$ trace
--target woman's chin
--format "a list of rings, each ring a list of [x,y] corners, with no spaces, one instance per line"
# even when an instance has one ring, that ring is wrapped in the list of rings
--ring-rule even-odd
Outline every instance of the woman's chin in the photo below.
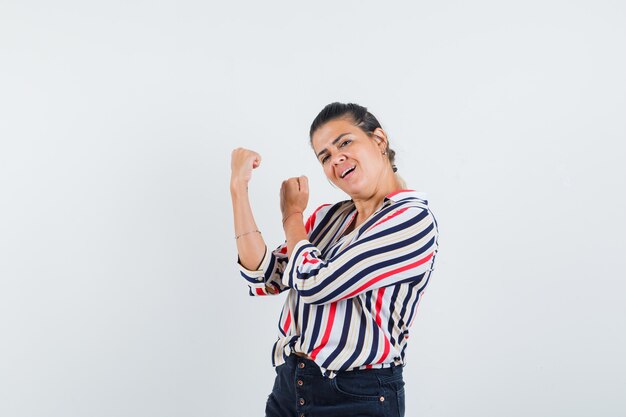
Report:
[[[362,197],[370,187],[368,187],[368,182],[361,177],[356,176],[351,174],[347,178],[341,179],[335,185],[352,198]]]
[[[360,197],[363,193],[364,189],[357,184],[341,184],[344,186],[340,187],[347,195],[348,195],[352,198]]]

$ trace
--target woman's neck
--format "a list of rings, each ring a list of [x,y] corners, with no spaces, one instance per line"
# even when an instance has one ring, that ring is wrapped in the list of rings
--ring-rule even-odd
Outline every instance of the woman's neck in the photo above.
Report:
[[[357,216],[353,224],[356,226],[360,225],[364,221],[380,208],[384,201],[387,195],[402,188],[400,183],[394,174],[391,179],[382,184],[369,198],[361,198],[357,197],[353,198],[354,205],[357,211]]]

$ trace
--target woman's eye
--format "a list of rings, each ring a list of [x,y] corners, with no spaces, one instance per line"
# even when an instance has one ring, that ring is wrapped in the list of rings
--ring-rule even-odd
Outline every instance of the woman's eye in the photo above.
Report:
[[[326,163],[329,157],[328,156],[324,156],[320,161],[322,164]]]
[[[341,147],[343,147],[352,142],[351,141],[350,139],[347,140],[343,141],[340,146]]]

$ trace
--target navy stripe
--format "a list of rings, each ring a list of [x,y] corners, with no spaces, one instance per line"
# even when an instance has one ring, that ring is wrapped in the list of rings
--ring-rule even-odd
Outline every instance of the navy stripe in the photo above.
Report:
[[[425,287],[425,285],[418,289],[417,293],[416,302],[412,304],[411,309],[411,310],[408,316],[407,323],[411,323],[413,317],[416,311],[418,304],[418,302]],[[426,285],[428,281],[428,277],[426,280]],[[414,284],[417,285],[417,284],[418,283]]]
[[[331,229],[336,222],[340,220],[340,217],[334,218],[335,213],[339,211],[345,203],[339,203],[332,206],[323,217],[323,218],[319,220],[315,218],[319,225],[309,234],[309,241],[316,241],[319,236],[325,236],[327,230]]]
[[[345,218],[343,218],[341,222],[338,222],[337,226],[330,240],[328,241],[333,242],[337,241],[343,237],[342,234],[345,228],[345,224],[348,219],[351,216],[345,216]],[[340,245],[335,246],[338,248],[339,246]]]
[[[372,292],[368,292],[365,296],[365,311],[372,311],[371,303],[372,301]]]
[[[282,328],[281,323],[283,322],[283,318],[285,310],[283,309],[281,312],[277,325],[278,328],[280,333],[283,335],[286,335]]]
[[[400,205],[390,205],[387,203],[385,203],[379,212],[375,213],[370,219],[365,221],[364,223],[359,226],[359,231],[357,234],[357,240],[364,233],[372,226],[387,216],[392,212],[400,208]]]
[[[293,321],[294,323],[298,323],[299,313],[300,307],[299,309],[300,304],[300,300],[301,298],[296,292],[295,302],[295,306],[293,312]]]
[[[399,329],[403,329],[406,323],[404,319],[406,316],[406,312],[408,308],[409,301],[413,299],[415,285],[408,285],[408,292],[402,304],[402,307],[400,313],[400,319],[397,326]],[[403,337],[404,333],[403,331],[399,336],[399,342],[402,342]],[[414,302],[418,301],[416,298]]]
[[[393,336],[393,330],[395,326],[395,323],[393,318],[393,314],[395,310],[396,306],[397,299],[399,295],[400,289],[402,288],[400,284],[396,284],[391,297],[389,306],[390,306],[388,314],[389,314],[389,320],[387,328],[387,332],[390,336],[390,342],[392,346],[395,345],[395,340]]]
[[[360,236],[369,230],[373,226],[377,223],[381,221],[385,218],[391,215],[395,212],[403,208],[409,204],[403,203],[389,205],[385,206],[378,212],[368,220],[360,226],[359,231],[357,238],[360,238]],[[409,207],[413,207],[410,204]]]
[[[260,281],[256,278],[254,278],[248,275],[242,271],[240,271],[240,275],[247,281],[252,284],[256,285],[259,284]]]
[[[323,213],[320,212],[325,209],[323,207],[316,215],[316,224],[313,224],[310,232],[309,233],[309,241],[316,241],[318,236],[323,236],[322,230],[327,226],[328,219],[332,219],[340,204],[336,204],[331,206]]]
[[[372,322],[372,335],[371,339],[372,341],[369,354],[363,362],[371,364],[376,358],[378,351],[379,329],[378,325],[373,317],[370,319]]]
[[[267,269],[265,272],[265,279],[268,280],[271,276],[275,266],[277,262],[277,258],[273,256],[271,256],[270,259]]]
[[[302,319],[301,324],[302,322],[301,330],[301,334],[305,334],[306,332],[309,321],[310,305],[305,303],[302,303]],[[298,300],[298,304],[300,300],[300,296],[297,296]]]
[[[366,322],[367,324],[367,316],[365,312],[365,308],[361,298],[355,298],[354,302],[359,304],[361,313],[359,323],[359,331],[355,350],[351,356],[344,362],[345,369],[349,369],[353,366],[356,359],[361,355],[364,344],[365,338],[367,331]]]
[[[278,339],[273,345],[272,349],[271,353],[272,352],[271,356],[272,366],[276,366],[275,359],[275,353],[279,343],[280,339]]]
[[[385,228],[363,238],[358,241],[358,244],[363,244],[373,240],[382,238],[391,235],[395,233],[401,232],[421,222],[424,218],[428,216],[428,211],[422,211],[417,215],[410,218],[403,222],[392,227]],[[435,226],[431,224],[429,227],[431,227],[430,231]]]
[[[317,340],[320,335],[320,330],[323,313],[323,307],[315,307],[315,318],[313,330],[311,333],[311,338],[308,349],[309,352],[313,351],[315,347]]]
[[[378,339],[378,326],[375,320],[373,313],[372,303],[373,293],[369,291],[366,296],[366,311],[370,313],[368,319],[371,323],[372,329],[372,335],[371,339],[374,343],[371,344],[371,348],[369,354],[365,360],[365,363],[371,363],[375,358],[378,347],[378,343],[376,343]]]

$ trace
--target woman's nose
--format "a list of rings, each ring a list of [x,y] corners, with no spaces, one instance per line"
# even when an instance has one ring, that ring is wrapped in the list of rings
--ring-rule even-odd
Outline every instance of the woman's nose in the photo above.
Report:
[[[341,153],[333,155],[332,160],[333,164],[336,165],[341,163],[345,161],[345,155],[344,155]]]

